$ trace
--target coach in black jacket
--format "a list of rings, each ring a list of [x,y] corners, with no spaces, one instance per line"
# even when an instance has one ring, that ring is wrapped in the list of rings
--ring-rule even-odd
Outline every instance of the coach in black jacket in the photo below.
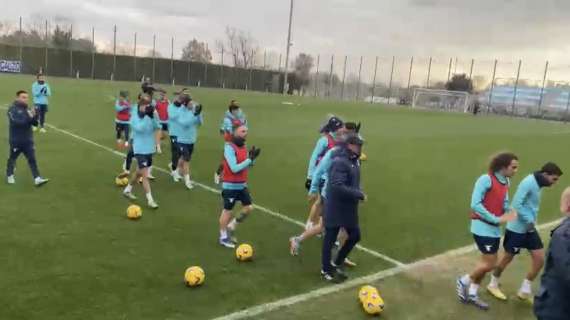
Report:
[[[325,236],[322,251],[322,267],[321,274],[324,280],[335,282],[345,281],[347,277],[340,267],[350,252],[360,240],[360,231],[358,221],[358,203],[366,199],[366,195],[360,190],[360,166],[359,159],[363,142],[357,135],[348,135],[343,143],[338,146],[339,150],[335,154],[328,175],[327,195],[324,201],[324,216]],[[340,228],[344,228],[348,235],[348,239],[339,251],[334,261],[331,261],[331,250],[337,238]]]
[[[567,188],[563,193],[561,201],[561,210],[566,216],[560,226],[553,230],[551,239],[546,259],[546,266],[541,281],[540,287],[536,295],[534,302],[534,310],[538,320],[566,320],[570,319],[570,188]]]
[[[34,182],[36,186],[40,186],[48,182],[48,179],[43,179],[40,175],[37,164],[33,140],[32,126],[38,126],[38,118],[35,112],[28,107],[28,92],[21,90],[16,93],[17,97],[13,104],[8,110],[7,114],[9,122],[9,136],[10,152],[6,172],[8,184],[15,184],[15,179],[14,175],[16,160],[22,152],[26,157],[34,178]]]

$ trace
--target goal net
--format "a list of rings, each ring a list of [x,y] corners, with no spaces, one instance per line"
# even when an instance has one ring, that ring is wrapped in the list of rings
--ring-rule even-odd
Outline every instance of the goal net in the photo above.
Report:
[[[412,107],[445,111],[468,112],[469,106],[469,93],[461,91],[455,91],[431,89],[418,88],[414,90],[412,102]]]

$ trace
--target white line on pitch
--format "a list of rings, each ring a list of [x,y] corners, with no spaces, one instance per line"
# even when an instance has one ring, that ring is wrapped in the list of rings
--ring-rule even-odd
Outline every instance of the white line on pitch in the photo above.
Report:
[[[433,262],[443,258],[452,258],[476,251],[476,248],[473,244],[455,249],[408,264],[391,268],[375,273],[350,280],[341,284],[324,287],[268,303],[262,304],[229,314],[212,319],[213,320],[239,320],[257,316],[296,304],[302,302],[310,300],[329,294],[374,282],[414,269],[431,264]],[[561,220],[550,222],[538,226],[537,230],[543,230],[551,228],[559,224]]]

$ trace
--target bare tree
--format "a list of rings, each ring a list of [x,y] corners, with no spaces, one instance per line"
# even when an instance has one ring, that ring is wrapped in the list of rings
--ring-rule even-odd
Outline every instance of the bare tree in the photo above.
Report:
[[[182,51],[182,60],[189,61],[194,61],[204,63],[210,63],[212,60],[212,54],[205,42],[200,42],[194,38],[193,40],[189,41]]]
[[[246,31],[233,27],[227,26],[225,31],[226,35],[226,42],[218,42],[219,49],[230,54],[236,67],[249,68],[252,64],[256,50],[255,41],[250,32],[244,32]]]

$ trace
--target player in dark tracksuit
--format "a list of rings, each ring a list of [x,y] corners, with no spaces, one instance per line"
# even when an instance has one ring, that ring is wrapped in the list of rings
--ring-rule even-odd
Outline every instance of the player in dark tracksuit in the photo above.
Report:
[[[551,239],[546,259],[546,266],[541,280],[541,284],[537,294],[534,300],[534,311],[538,320],[565,320],[570,319],[570,213],[570,187],[563,192],[561,199],[561,210],[566,217],[563,221],[560,226],[553,230]]]
[[[360,232],[358,220],[358,206],[360,201],[366,200],[366,196],[360,188],[360,166],[359,159],[363,142],[357,135],[351,135],[346,138],[345,143],[340,146],[333,159],[329,172],[329,177],[324,205],[324,217],[325,235],[322,250],[322,266],[321,275],[325,281],[340,282],[346,280],[347,276],[342,270],[342,266],[345,259],[354,247],[360,240]],[[331,252],[341,227],[347,232],[348,238],[344,244],[339,250],[335,260],[331,261],[332,254]]]
[[[28,106],[28,92],[21,90],[18,91],[16,100],[10,108],[7,113],[9,121],[9,137],[10,151],[6,169],[7,181],[10,184],[15,184],[15,179],[14,175],[16,160],[22,152],[26,157],[34,178],[34,182],[36,186],[40,186],[48,182],[48,179],[41,178],[37,165],[33,140],[32,126],[38,126],[38,117],[35,110],[31,110]]]

